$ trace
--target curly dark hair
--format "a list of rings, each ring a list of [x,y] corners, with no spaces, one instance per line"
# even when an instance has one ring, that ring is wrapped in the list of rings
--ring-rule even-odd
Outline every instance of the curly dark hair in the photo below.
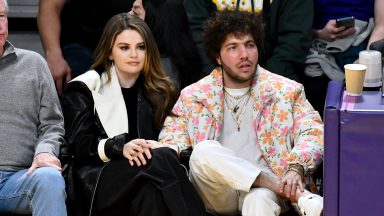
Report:
[[[203,29],[203,35],[205,48],[208,56],[215,60],[218,55],[219,55],[221,47],[227,36],[231,34],[238,36],[244,35],[250,33],[255,41],[257,47],[260,49],[263,47],[264,37],[264,30],[262,17],[261,13],[256,14],[250,12],[235,10],[224,10],[215,12],[214,16],[210,17],[205,23]]]

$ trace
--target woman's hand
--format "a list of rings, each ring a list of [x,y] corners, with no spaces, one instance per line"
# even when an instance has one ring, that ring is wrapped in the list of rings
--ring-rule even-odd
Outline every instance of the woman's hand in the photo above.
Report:
[[[134,139],[124,145],[123,149],[123,153],[124,157],[128,159],[131,166],[134,166],[135,163],[137,166],[146,165],[147,162],[146,159],[151,159],[151,155],[150,150],[151,146],[143,139]]]
[[[356,31],[357,30],[353,27],[347,28],[343,26],[341,27],[337,27],[336,24],[336,20],[329,20],[323,29],[319,30],[313,30],[314,37],[317,38],[332,42],[338,39],[344,38],[355,33]]]

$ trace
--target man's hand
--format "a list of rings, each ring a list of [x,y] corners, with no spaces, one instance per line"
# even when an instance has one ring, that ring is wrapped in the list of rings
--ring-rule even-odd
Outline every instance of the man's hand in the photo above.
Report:
[[[300,192],[304,192],[304,188],[302,180],[302,178],[297,172],[293,171],[288,171],[281,180],[280,185],[280,194],[285,194],[283,195],[291,200],[292,200],[296,199],[297,195],[296,194],[299,189]]]
[[[47,153],[40,153],[35,156],[31,166],[28,170],[27,174],[31,174],[35,169],[42,167],[51,167],[55,168],[60,171],[62,171],[60,160],[55,156],[51,154]]]
[[[47,59],[48,65],[55,83],[56,88],[58,95],[61,95],[63,90],[64,85],[71,80],[71,70],[68,64],[61,54],[50,54],[52,55],[47,55]]]

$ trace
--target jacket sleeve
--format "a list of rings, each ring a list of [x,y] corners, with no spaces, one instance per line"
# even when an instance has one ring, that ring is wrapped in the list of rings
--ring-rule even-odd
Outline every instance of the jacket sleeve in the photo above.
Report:
[[[190,146],[193,146],[188,133],[188,123],[189,123],[187,110],[188,110],[185,106],[185,101],[180,97],[176,103],[172,110],[173,115],[168,116],[165,120],[164,125],[159,135],[159,142],[169,144],[171,148],[175,150],[179,155],[182,150],[186,149]]]
[[[123,157],[122,151],[124,144],[128,141],[129,137],[126,133],[118,135],[109,139],[95,113],[93,97],[91,92],[85,84],[79,81],[73,81],[66,86],[62,96],[62,103],[65,122],[66,136],[66,140],[74,155],[81,161],[85,163],[97,163],[106,162],[110,159]]]
[[[38,117],[39,118],[38,131],[38,143],[35,151],[35,155],[39,154],[44,152],[52,154],[58,157],[59,153],[60,146],[64,143],[64,121],[60,104],[56,91],[52,77],[50,73],[47,65],[44,60],[40,57],[42,61],[43,65],[40,72],[42,73],[38,73],[40,82],[39,86],[40,90],[40,105]]]
[[[303,66],[310,47],[312,38],[311,33],[313,18],[314,14],[313,7],[313,0],[308,0],[304,1],[298,0],[293,0],[287,1],[277,0],[272,2],[269,26],[268,32],[266,32],[268,40],[265,48],[267,53],[272,52],[267,57],[265,67],[268,70],[288,78],[298,81],[300,71]]]
[[[288,164],[299,164],[303,166],[305,171],[310,173],[315,171],[318,166],[323,160],[324,148],[324,130],[323,123],[318,112],[314,110],[305,97],[304,90],[302,86],[299,89],[298,87],[294,93],[293,113],[294,119],[293,135],[294,137],[294,146],[291,151],[288,158]]]

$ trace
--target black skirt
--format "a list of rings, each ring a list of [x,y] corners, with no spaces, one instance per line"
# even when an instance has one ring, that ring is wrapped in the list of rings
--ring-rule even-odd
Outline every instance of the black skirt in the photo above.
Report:
[[[169,215],[178,216],[196,216],[205,215],[205,208],[197,193],[189,181],[184,169],[180,165],[175,151],[168,148],[158,148],[151,151],[152,157],[145,166],[130,166],[129,161],[125,159],[111,161],[103,170],[97,186],[95,198],[93,205],[95,215],[110,215],[163,216]]]

